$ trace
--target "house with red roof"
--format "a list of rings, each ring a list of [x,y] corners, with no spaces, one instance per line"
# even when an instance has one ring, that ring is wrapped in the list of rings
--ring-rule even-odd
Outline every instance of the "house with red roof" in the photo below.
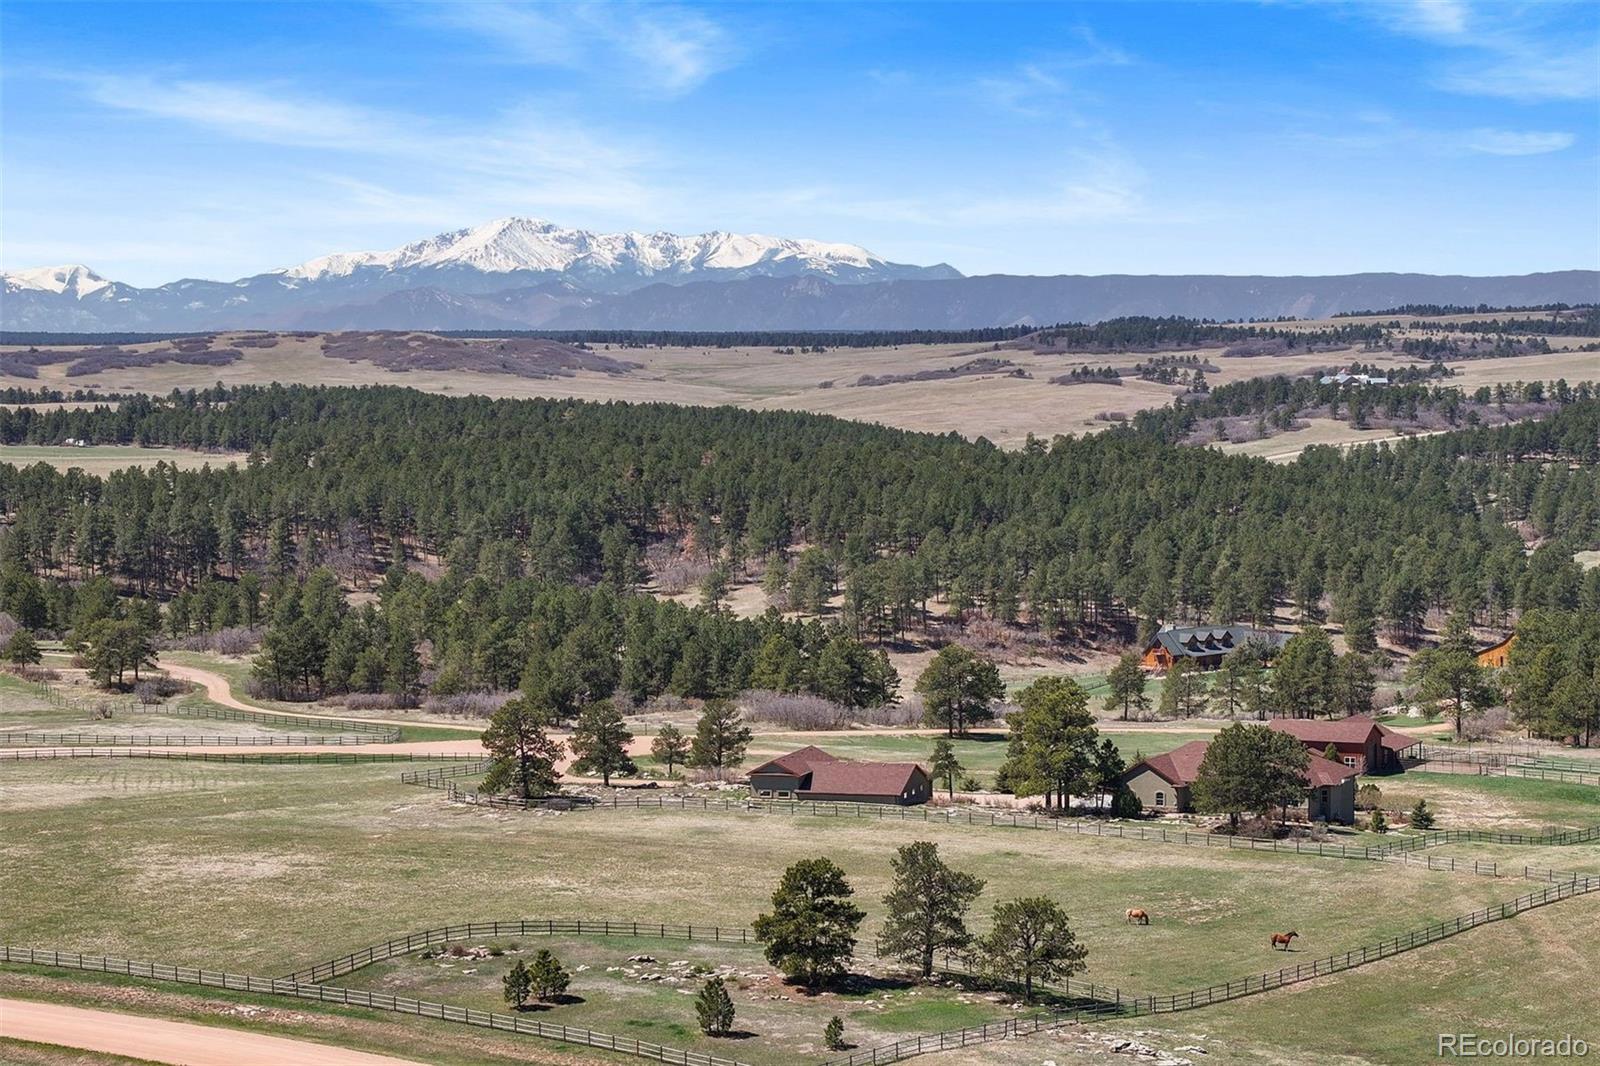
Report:
[[[767,761],[748,774],[753,797],[759,798],[913,805],[927,802],[932,796],[932,778],[918,763],[895,763],[842,760],[815,746],[808,746]]]
[[[1376,774],[1401,772],[1404,768],[1402,759],[1405,752],[1421,743],[1419,739],[1388,728],[1365,716],[1351,716],[1343,719],[1275,719],[1268,722],[1268,728],[1294,736],[1304,744],[1313,755],[1323,756],[1330,744],[1338,753],[1340,762],[1359,773]]]
[[[1209,745],[1208,741],[1192,741],[1168,752],[1141,760],[1122,774],[1121,783],[1138,798],[1144,808],[1151,811],[1180,813],[1192,810],[1191,790]],[[1355,821],[1356,770],[1312,754],[1307,771],[1306,806],[1290,812],[1310,821],[1324,821],[1349,825]]]

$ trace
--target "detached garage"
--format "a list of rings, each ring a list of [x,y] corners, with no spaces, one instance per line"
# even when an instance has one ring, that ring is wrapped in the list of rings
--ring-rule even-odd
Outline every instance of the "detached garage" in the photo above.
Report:
[[[925,803],[932,797],[931,776],[917,763],[891,763],[841,760],[813,745],[766,762],[749,772],[752,796],[760,798],[913,805]]]

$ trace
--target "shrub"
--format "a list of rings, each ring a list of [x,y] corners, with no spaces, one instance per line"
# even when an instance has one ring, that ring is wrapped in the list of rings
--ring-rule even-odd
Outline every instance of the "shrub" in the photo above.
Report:
[[[361,711],[366,710],[388,710],[415,709],[418,705],[418,700],[413,696],[407,694],[385,693],[350,693],[345,698],[345,706],[351,710]]]
[[[915,727],[921,725],[924,717],[924,706],[920,695],[911,695],[898,703],[884,704],[876,707],[856,709],[851,715],[862,724],[878,727]]]
[[[192,690],[192,684],[164,675],[153,675],[140,680],[134,687],[134,696],[140,703],[148,706],[161,703],[172,697]]]
[[[1142,806],[1138,798],[1131,790],[1124,787],[1117,789],[1112,799],[1111,812],[1114,817],[1125,818],[1138,818],[1142,813]]]
[[[175,650],[206,652],[236,656],[249,654],[259,648],[265,631],[263,627],[247,627],[239,626],[219,629],[170,639],[164,642],[164,647]]]
[[[722,1036],[731,1031],[735,1014],[734,1005],[721,977],[711,977],[705,984],[696,998],[695,1006],[701,1031],[710,1036]]]
[[[472,692],[430,697],[423,701],[421,707],[426,713],[465,718],[489,718],[515,694],[511,692],[496,691],[492,692]]]
[[[819,696],[781,693],[768,690],[748,690],[740,695],[738,701],[747,721],[773,724],[782,728],[801,731],[834,730],[846,728],[851,724],[853,716],[849,709]]]
[[[1371,832],[1378,833],[1383,833],[1387,832],[1388,828],[1387,820],[1382,809],[1376,808],[1372,812],[1368,827]]]
[[[1382,793],[1379,787],[1371,783],[1360,786],[1356,795],[1356,808],[1363,810],[1371,810],[1380,807],[1382,803]]]
[[[15,673],[23,679],[36,682],[59,681],[62,675],[55,669],[34,665],[25,665],[15,669]]]
[[[845,1050],[848,1046],[844,1039],[844,1026],[841,1018],[835,1014],[827,1024],[824,1031],[824,1042],[827,1049],[833,1051]]]

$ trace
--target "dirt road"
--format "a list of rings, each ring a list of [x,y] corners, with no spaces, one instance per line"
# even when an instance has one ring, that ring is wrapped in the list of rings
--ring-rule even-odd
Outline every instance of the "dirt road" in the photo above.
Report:
[[[422,1066],[416,1062],[305,1041],[240,1030],[23,1000],[0,999],[0,1036],[183,1066],[362,1066]]]

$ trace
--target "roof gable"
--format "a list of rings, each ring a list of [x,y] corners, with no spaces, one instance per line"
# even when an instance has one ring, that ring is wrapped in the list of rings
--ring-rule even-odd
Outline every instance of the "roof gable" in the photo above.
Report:
[[[1182,657],[1206,657],[1228,653],[1250,642],[1261,643],[1273,648],[1280,648],[1289,638],[1289,634],[1241,625],[1224,626],[1170,627],[1158,631],[1145,651],[1160,646],[1172,655]]]
[[[1193,783],[1208,746],[1208,741],[1192,741],[1168,752],[1147,758],[1130,769],[1129,773],[1141,766],[1146,767],[1174,786],[1183,787]]]
[[[1323,745],[1330,744],[1365,745],[1380,728],[1373,719],[1363,716],[1352,716],[1343,719],[1331,720],[1284,718],[1271,720],[1267,723],[1269,728],[1277,732],[1289,734],[1306,744]]]
[[[817,747],[809,745],[800,749],[777,757],[749,771],[750,775],[779,773],[795,776],[801,776],[816,766],[840,761],[836,757]]]

